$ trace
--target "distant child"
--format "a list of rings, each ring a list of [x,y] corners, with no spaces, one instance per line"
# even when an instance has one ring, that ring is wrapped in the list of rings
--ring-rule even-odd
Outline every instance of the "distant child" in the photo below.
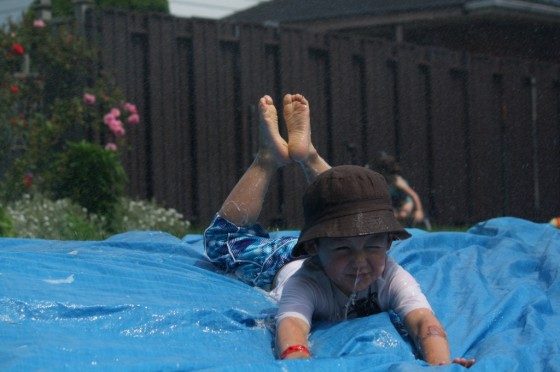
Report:
[[[394,157],[382,151],[376,160],[371,164],[365,166],[380,173],[385,177],[388,184],[395,216],[400,222],[406,225],[412,225],[425,223],[425,216],[423,206],[420,198],[417,193],[402,176],[400,166]]]
[[[260,147],[254,161],[232,190],[203,236],[207,256],[218,267],[233,273],[242,281],[271,291],[270,295],[279,301],[276,332],[276,352],[280,359],[309,358],[312,354],[307,340],[314,320],[338,321],[393,310],[400,316],[424,359],[431,364],[457,363],[467,367],[474,363],[473,359],[456,358],[451,360],[446,334],[414,278],[386,254],[393,240],[409,238],[408,234],[394,218],[386,183],[380,174],[359,166],[340,166],[331,168],[318,154],[311,141],[309,104],[301,94],[287,94],[283,101],[283,111],[288,133],[288,143],[279,135],[277,111],[270,96],[263,96],[259,101],[260,121]],[[256,224],[270,182],[278,169],[293,162],[300,165],[310,184],[303,198],[305,224],[298,239],[291,237],[272,239],[264,229]]]

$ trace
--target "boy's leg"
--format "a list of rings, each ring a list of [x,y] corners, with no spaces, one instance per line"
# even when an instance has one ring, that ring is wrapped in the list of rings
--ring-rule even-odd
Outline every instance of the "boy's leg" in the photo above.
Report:
[[[287,126],[289,141],[288,143],[289,157],[300,165],[305,175],[308,182],[312,182],[316,176],[329,169],[331,167],[324,159],[320,157],[311,140],[310,111],[308,101],[300,94],[286,94],[283,99],[284,109],[284,117]]]
[[[259,116],[260,138],[259,151],[254,161],[232,190],[220,209],[220,215],[238,226],[247,226],[255,223],[259,216],[270,181],[278,168],[287,164],[291,161],[288,150],[288,145],[280,135],[278,129],[278,121],[276,109],[270,96],[263,96],[259,102]]]
[[[287,142],[279,135],[277,113],[272,100],[269,96],[263,96],[259,102],[259,112],[260,140],[258,154],[253,162],[232,190],[219,211],[219,215],[206,230],[204,234],[204,243],[207,256],[215,265],[228,272],[234,272],[237,277],[244,282],[264,288],[269,289],[275,275],[284,264],[292,260],[291,252],[296,239],[292,237],[273,239],[258,225],[254,225],[259,216],[270,181],[278,168],[291,162]]]

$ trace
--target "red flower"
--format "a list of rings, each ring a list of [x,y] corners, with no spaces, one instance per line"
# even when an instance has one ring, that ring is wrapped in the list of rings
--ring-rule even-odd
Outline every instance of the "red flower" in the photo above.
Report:
[[[24,54],[25,53],[25,49],[24,48],[21,44],[17,43],[13,43],[11,47],[10,52],[14,55],[20,56]]]
[[[10,86],[10,92],[13,94],[18,94],[20,91],[20,89],[18,85],[16,84],[14,84]]]
[[[26,189],[30,189],[33,184],[33,175],[30,171],[23,176],[23,184]]]

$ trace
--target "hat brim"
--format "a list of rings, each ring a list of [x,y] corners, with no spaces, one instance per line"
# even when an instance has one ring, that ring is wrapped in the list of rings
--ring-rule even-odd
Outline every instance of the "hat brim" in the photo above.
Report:
[[[378,210],[376,211],[364,212],[341,216],[321,221],[309,227],[302,231],[298,240],[292,251],[292,257],[298,257],[307,254],[305,250],[305,244],[313,239],[329,237],[332,238],[357,236],[384,233],[394,233],[398,239],[406,239],[411,236],[395,218],[392,210]]]

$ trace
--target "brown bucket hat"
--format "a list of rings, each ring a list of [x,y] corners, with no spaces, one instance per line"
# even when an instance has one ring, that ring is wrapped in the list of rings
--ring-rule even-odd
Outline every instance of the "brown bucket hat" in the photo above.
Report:
[[[382,175],[364,167],[352,165],[343,165],[334,167],[322,173],[308,187],[303,197],[303,204],[305,224],[291,255],[296,257],[305,254],[305,243],[317,238],[326,237],[346,237],[380,233],[394,233],[397,238],[405,239],[411,236],[401,225],[394,216],[387,184]]]

